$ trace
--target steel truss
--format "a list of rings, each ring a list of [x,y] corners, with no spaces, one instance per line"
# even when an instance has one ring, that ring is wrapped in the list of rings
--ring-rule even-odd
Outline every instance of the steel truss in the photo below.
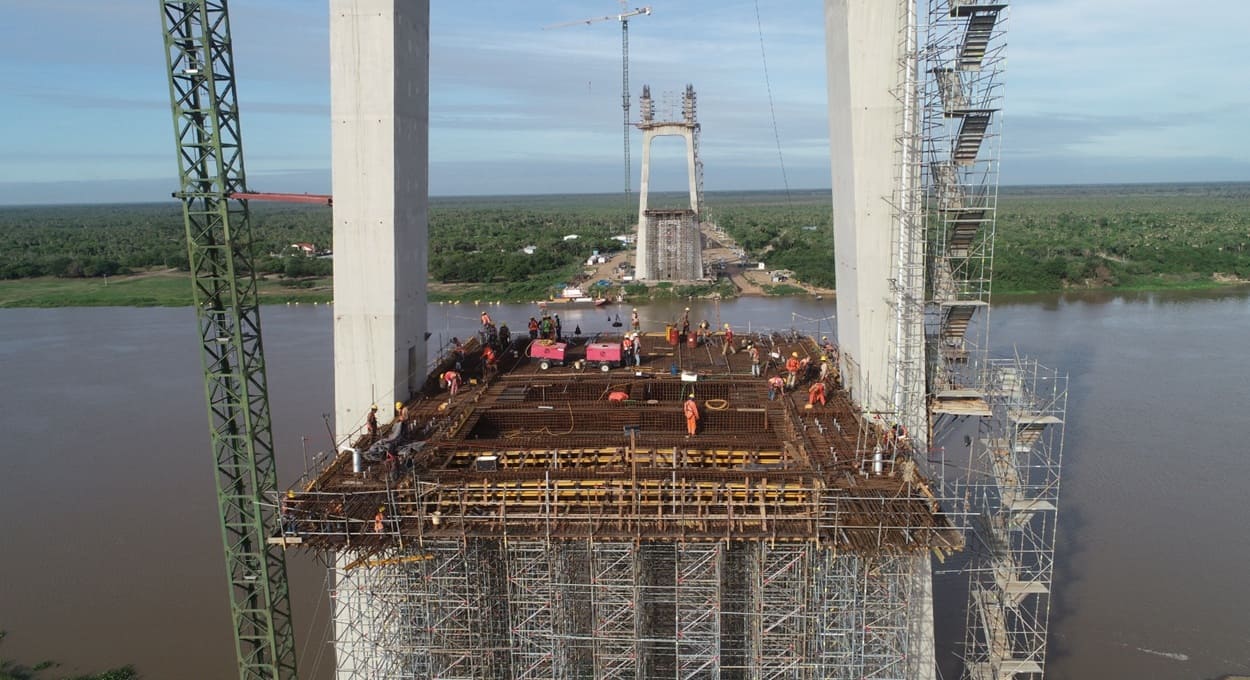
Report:
[[[247,192],[244,169],[227,1],[184,0],[160,2],[180,181],[177,197],[182,203],[198,323],[225,555],[240,678],[296,678],[296,660],[283,548],[266,543],[270,527],[277,526],[275,508],[258,500],[276,491],[277,484],[254,264],[254,247],[247,202],[229,199],[232,194]]]

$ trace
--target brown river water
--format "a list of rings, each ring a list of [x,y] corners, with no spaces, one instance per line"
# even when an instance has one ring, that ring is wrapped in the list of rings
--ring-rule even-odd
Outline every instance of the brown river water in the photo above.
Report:
[[[194,316],[192,309],[98,309],[0,310],[0,606],[0,630],[9,631],[0,655],[30,664],[49,657],[81,671],[134,663],[146,679],[231,678],[235,672]],[[1250,450],[1242,430],[1250,413],[1250,363],[1244,357],[1250,334],[1250,291],[1052,296],[997,301],[991,317],[992,343],[1000,355],[1019,351],[1070,373],[1070,393],[1048,670],[1050,678],[1146,677],[1203,679],[1250,671],[1250,500]],[[302,474],[304,456],[329,448],[324,416],[333,409],[330,307],[268,307],[262,311],[274,427],[284,483]],[[311,556],[293,553],[289,564],[302,677],[329,678],[333,663],[327,639],[326,570]],[[735,330],[794,327],[828,335],[833,300],[757,299],[693,304],[692,318],[735,323]],[[477,326],[477,306],[431,305],[432,345],[465,335]],[[568,309],[563,312],[565,330],[606,331],[617,312],[627,323],[629,309]],[[948,608],[937,613],[942,671],[950,678],[962,614]],[[532,306],[490,306],[493,317],[522,332]],[[680,302],[640,308],[649,328],[680,313]],[[939,607],[962,598],[938,595]]]

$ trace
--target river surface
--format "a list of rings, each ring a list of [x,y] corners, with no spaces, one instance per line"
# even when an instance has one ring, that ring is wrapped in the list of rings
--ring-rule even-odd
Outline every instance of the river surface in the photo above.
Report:
[[[0,310],[0,518],[0,629],[9,631],[0,655],[30,663],[49,657],[81,671],[134,663],[147,679],[231,678],[235,672],[193,309],[98,309]],[[1250,363],[1243,358],[1250,333],[1250,292],[1051,296],[996,302],[991,319],[991,341],[998,354],[1024,353],[1071,374],[1048,676],[1054,678],[1133,677],[1202,679],[1250,671],[1250,502],[1246,501],[1250,454],[1242,428],[1250,411]],[[275,437],[284,484],[303,473],[305,457],[329,448],[325,417],[332,409],[331,309],[325,306],[265,307],[263,317]],[[326,571],[310,557],[293,553],[289,564],[302,677],[328,678],[332,663],[327,638]],[[692,319],[735,323],[735,330],[796,327],[808,333],[831,334],[832,300],[754,298],[692,305]],[[432,346],[473,332],[478,306],[431,305]],[[607,330],[618,314],[628,324],[629,308],[607,310],[563,310],[565,332]],[[522,333],[532,306],[488,306],[494,317]],[[680,302],[640,308],[649,329],[680,313]],[[949,639],[964,617],[939,611],[939,637]]]

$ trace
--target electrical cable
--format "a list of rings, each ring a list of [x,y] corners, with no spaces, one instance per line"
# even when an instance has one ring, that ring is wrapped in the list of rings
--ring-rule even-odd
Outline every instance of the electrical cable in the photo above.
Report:
[[[755,0],[754,5],[764,74],[771,118],[782,177],[789,209],[793,211],[793,203],[783,156],[778,127],[766,56],[763,32],[758,0]]]

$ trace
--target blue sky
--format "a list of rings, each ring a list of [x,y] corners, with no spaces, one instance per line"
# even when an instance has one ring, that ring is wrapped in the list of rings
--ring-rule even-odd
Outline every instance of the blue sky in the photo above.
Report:
[[[1017,0],[1010,11],[1001,176],[1005,184],[1250,180],[1250,74],[1243,55],[1250,1],[1208,0],[1193,8],[1170,0]],[[549,24],[618,12],[613,0],[506,2],[432,0],[430,192],[435,195],[598,192],[621,191],[620,29],[615,21],[543,30]],[[174,185],[174,154],[157,3],[151,0],[0,0],[0,203],[163,201]],[[753,0],[650,0],[655,13],[631,21],[631,79],[634,117],[642,83],[660,97],[693,82],[698,91],[706,190],[775,189],[784,185],[770,115]],[[323,0],[236,0],[231,7],[249,183],[255,190],[329,192],[327,1]],[[822,3],[818,0],[758,0],[786,175],[792,188],[829,187]],[[680,189],[684,180],[678,139],[656,142],[658,189]],[[635,188],[641,139],[634,134]]]

